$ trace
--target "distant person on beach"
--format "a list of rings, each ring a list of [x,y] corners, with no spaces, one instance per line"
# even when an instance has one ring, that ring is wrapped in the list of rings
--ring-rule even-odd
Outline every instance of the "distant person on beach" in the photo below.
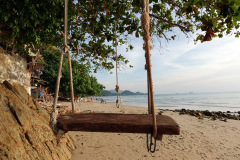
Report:
[[[102,98],[101,103],[105,103],[106,105],[106,101],[103,99]]]
[[[78,95],[77,97],[74,93],[74,102],[78,102]]]
[[[40,99],[41,97],[44,102],[44,95],[42,91],[40,93]]]

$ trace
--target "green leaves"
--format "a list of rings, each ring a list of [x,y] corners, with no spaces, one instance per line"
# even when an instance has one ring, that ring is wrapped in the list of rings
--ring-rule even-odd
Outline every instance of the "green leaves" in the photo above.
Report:
[[[116,30],[116,37],[119,45],[126,44],[128,35],[135,33],[138,37],[141,29],[139,22],[139,17],[136,16],[136,11],[138,14],[141,10],[141,7],[132,7],[132,4],[139,6],[139,1],[128,1],[122,0],[114,2],[114,1],[109,2],[97,0],[86,3],[80,0],[78,0],[76,5],[74,6],[76,18],[73,23],[71,27],[71,33],[75,35],[74,38],[69,39],[70,46],[79,46],[80,48],[74,56],[79,62],[88,63],[92,64],[95,72],[98,68],[103,68],[109,70],[114,67],[113,63],[115,60],[115,28]],[[118,61],[125,63],[125,57],[119,57]],[[132,45],[129,49],[133,49]]]
[[[24,45],[36,44],[37,45],[41,43],[46,43],[54,45],[58,45],[60,40],[58,36],[55,35],[59,34],[56,32],[62,30],[63,18],[64,17],[63,10],[64,6],[62,0],[57,0],[49,1],[45,0],[39,1],[31,0],[20,2],[12,0],[6,1],[0,1],[0,6],[4,6],[6,7],[1,7],[0,12],[1,15],[5,15],[0,17],[0,24],[5,24],[6,26],[0,28],[1,32],[6,34],[0,36],[0,42],[10,46],[13,44],[13,41],[16,41],[16,51],[21,53],[25,50]],[[71,13],[71,8],[69,10]],[[69,16],[72,17],[72,15]]]
[[[199,40],[202,42],[210,40],[214,37],[223,37],[225,33],[226,34],[230,34],[233,33],[234,29],[238,29],[239,17],[240,11],[238,10],[240,5],[238,0],[221,0],[217,1],[211,0],[207,1],[199,0],[195,1],[195,0],[194,1],[190,1],[183,3],[182,4],[183,8],[183,12],[186,12],[187,15],[192,22],[191,24],[194,28],[196,30],[200,29],[206,33],[203,34],[205,35],[201,34],[196,38],[197,42]]]
[[[100,95],[102,89],[106,87],[98,83],[96,78],[92,76],[90,76],[90,70],[89,66],[83,64],[79,64],[76,60],[72,60],[72,71],[73,79],[74,91],[75,95],[80,96],[93,96]],[[51,54],[44,51],[41,53],[44,58],[44,70],[41,76],[42,79],[46,81],[46,85],[49,86],[50,91],[54,92],[55,90],[55,85],[57,77],[58,64],[60,56],[60,54],[59,53],[55,53]],[[60,86],[60,95],[63,96],[68,96],[70,95],[69,74],[68,65],[68,61],[66,56],[65,54],[63,61],[62,72],[62,76]]]
[[[77,0],[75,1],[69,1],[69,20],[68,18],[69,34],[73,36],[68,38],[69,45],[73,53],[73,57],[79,62],[87,65],[91,64],[95,71],[100,68],[104,68],[108,70],[114,67],[113,63],[115,60],[115,22],[116,24],[116,38],[119,45],[126,44],[130,34],[136,37],[144,36],[140,24],[140,15],[142,12],[142,0],[126,0],[110,1],[94,0],[89,1]],[[150,31],[152,38],[164,38],[167,40],[174,40],[176,35],[173,31],[174,26],[178,28],[188,36],[189,31],[193,33],[199,30],[202,32],[195,39],[202,42],[210,40],[215,37],[221,37],[227,34],[234,33],[237,38],[239,34],[240,8],[240,0],[187,0],[189,1],[181,0],[150,0],[150,14],[151,18]],[[0,43],[4,44],[12,48],[16,42],[15,49],[19,52],[25,51],[24,45],[33,46],[38,46],[53,45],[59,47],[63,47],[63,37],[59,32],[63,31],[64,17],[64,6],[62,0],[41,0],[43,1],[28,0],[23,3],[12,0],[0,1],[0,6],[5,6],[0,8]],[[127,63],[124,57],[119,57],[120,63]],[[133,46],[128,44],[126,48],[132,50]]]

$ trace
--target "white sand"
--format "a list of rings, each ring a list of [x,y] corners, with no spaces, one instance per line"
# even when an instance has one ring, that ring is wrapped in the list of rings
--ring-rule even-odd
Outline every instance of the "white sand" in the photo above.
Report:
[[[73,151],[71,160],[106,160],[110,159],[115,160],[139,160],[143,159],[174,160],[212,160],[216,159],[225,160],[240,160],[240,121],[234,120],[229,120],[225,122],[217,120],[215,121],[205,118],[201,120],[195,117],[187,115],[179,115],[177,112],[167,111],[163,114],[170,116],[177,121],[181,129],[181,135],[177,136],[172,136],[164,135],[163,140],[157,142],[157,151],[152,154],[147,152],[146,143],[146,134],[129,134],[107,133],[74,132],[70,132],[77,140],[76,144],[77,149]],[[89,110],[96,112],[131,113],[147,113],[147,108],[142,108],[127,106],[122,106],[119,108],[112,104],[105,104],[90,102],[84,103],[75,103],[77,108],[84,112],[89,112]],[[71,108],[70,102],[60,102],[64,105],[68,105]]]

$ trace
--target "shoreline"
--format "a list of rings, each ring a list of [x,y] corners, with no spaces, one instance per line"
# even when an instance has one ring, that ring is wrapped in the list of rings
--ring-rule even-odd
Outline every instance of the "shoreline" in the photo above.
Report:
[[[191,116],[172,111],[164,111],[163,114],[172,117],[180,126],[180,136],[172,136],[164,135],[163,140],[157,142],[157,148],[155,153],[148,153],[146,146],[146,134],[109,133],[83,132],[72,131],[68,132],[78,140],[75,143],[76,149],[72,152],[72,156],[71,160],[76,160],[80,159],[89,160],[121,159],[125,160],[146,159],[155,159],[168,160],[170,159],[179,160],[183,159],[188,160],[217,159],[226,160],[236,160],[240,159],[240,142],[237,140],[240,139],[240,121],[230,119],[226,122],[215,120],[215,121],[208,118],[199,119],[193,116]],[[81,102],[79,103],[75,103],[76,109],[78,109],[82,112],[90,112],[117,113],[140,114],[147,114],[147,108],[123,105],[118,108],[113,104],[104,104],[97,102]],[[71,107],[71,102],[59,102],[59,104],[66,106],[70,109]],[[158,108],[156,113],[159,112]]]
[[[173,111],[178,111],[183,109],[193,111],[205,111],[216,112],[229,113],[238,115],[239,114],[240,116],[240,109],[235,111],[225,110],[227,111],[217,110],[211,110],[210,111],[211,107],[208,109],[200,109],[202,108],[198,109],[200,108],[196,109],[191,109],[187,108],[190,106],[185,106],[177,107],[177,105],[166,105],[160,104],[162,105],[155,104],[155,108],[156,110]],[[134,107],[145,108],[145,109],[148,107],[143,106],[131,105],[127,104],[125,105],[125,103],[123,106],[129,106]],[[115,105],[115,102],[107,102],[105,103]],[[102,102],[98,100],[97,100],[93,102],[100,103]],[[198,106],[194,106],[195,108]],[[105,100],[104,98],[103,100]],[[171,109],[172,108],[174,109]]]
[[[213,120],[217,120],[218,119],[226,122],[227,119],[240,120],[240,111],[231,112],[229,111],[223,112],[225,111],[215,111],[203,110],[185,109],[186,108],[178,109],[162,109],[158,107],[158,108],[154,109],[157,111],[156,114],[162,114],[162,112],[167,111],[177,112],[181,115],[185,115],[184,114],[196,117],[200,119],[203,118],[209,118]],[[75,102],[75,104],[95,103],[99,103],[102,104],[115,106],[115,104],[111,103],[102,103],[99,101],[89,101],[87,102]],[[129,109],[129,107],[140,108],[144,110],[148,110],[147,109],[146,107],[141,107],[129,105],[119,105],[122,106],[127,106]],[[102,111],[96,111],[99,112],[103,112],[104,114],[104,110],[100,110]],[[72,102],[62,102],[64,103],[68,103],[70,104]],[[78,106],[76,109],[80,109]],[[143,113],[146,114],[148,113]],[[171,108],[170,106],[169,108]],[[120,112],[122,112],[121,110]],[[110,113],[112,113],[111,111]],[[60,103],[61,105],[61,102]]]
[[[217,111],[228,112],[226,111],[236,112],[240,111],[239,102],[240,104],[240,92],[233,93],[225,92],[223,93],[215,93],[205,94],[201,93],[197,94],[178,94],[160,95],[156,95],[154,96],[155,102],[155,108],[166,109],[181,109],[183,108],[193,110],[202,110]],[[135,95],[137,96],[121,96],[122,101],[124,105],[128,105],[145,107],[146,108],[148,106],[147,101],[148,103],[147,96]],[[95,97],[98,98],[103,99],[107,101],[109,103],[115,103],[116,99],[116,96],[103,96],[101,97]]]

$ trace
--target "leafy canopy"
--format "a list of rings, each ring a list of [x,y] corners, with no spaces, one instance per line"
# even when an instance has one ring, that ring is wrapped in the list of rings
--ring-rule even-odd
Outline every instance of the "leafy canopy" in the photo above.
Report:
[[[72,71],[73,79],[74,91],[75,95],[80,96],[96,96],[101,94],[102,89],[106,88],[105,87],[97,82],[97,79],[89,74],[90,73],[90,69],[89,67],[82,64],[79,64],[76,60],[72,60]],[[60,54],[55,52],[55,54],[44,52],[43,50],[42,55],[44,59],[44,70],[42,73],[41,78],[46,81],[46,84],[49,88],[51,92],[54,92],[55,90],[56,85],[55,85],[57,77],[57,72],[59,64]],[[66,57],[63,59],[62,76],[60,86],[60,95],[65,96],[70,96],[69,72],[68,65],[68,61]]]
[[[7,47],[14,48],[17,52],[21,53],[25,50],[25,46],[31,47],[35,46],[36,48],[40,47],[44,44],[61,45],[60,40],[62,37],[57,32],[63,30],[64,16],[64,4],[62,0],[40,0],[42,1],[30,0],[19,1],[13,0],[1,0],[0,3],[1,8],[0,9],[0,42]],[[69,14],[72,15],[73,11],[71,8]]]
[[[116,34],[118,45],[126,45],[126,49],[133,49],[133,47],[128,41],[129,35],[139,37],[143,34],[140,25],[140,17],[142,10],[142,0],[117,0],[113,1],[101,0],[79,0],[69,1],[69,27],[68,25],[70,35],[68,39],[73,55],[78,62],[88,65],[93,65],[95,71],[100,68],[110,69],[114,67],[112,62],[117,59],[114,50],[115,40],[115,21],[116,23]],[[167,40],[174,40],[177,35],[173,32],[173,28],[177,27],[187,36],[191,33],[197,32],[197,36],[195,40],[203,42],[208,41],[215,37],[222,37],[225,35],[234,33],[237,38],[239,36],[240,4],[240,0],[149,0],[150,6],[149,12],[151,19],[150,32],[152,37],[158,38],[161,41],[163,37]],[[45,0],[41,1],[29,0],[22,2],[11,0],[0,2],[0,6],[6,6],[0,8],[0,43],[14,47],[18,50],[24,50],[24,44],[29,46],[33,45],[39,47],[44,47],[47,45],[53,45],[59,48],[63,47],[63,37],[60,32],[63,31],[63,22],[64,12],[63,0],[53,0],[49,1]],[[118,55],[119,63],[127,64],[129,62],[121,54]]]

